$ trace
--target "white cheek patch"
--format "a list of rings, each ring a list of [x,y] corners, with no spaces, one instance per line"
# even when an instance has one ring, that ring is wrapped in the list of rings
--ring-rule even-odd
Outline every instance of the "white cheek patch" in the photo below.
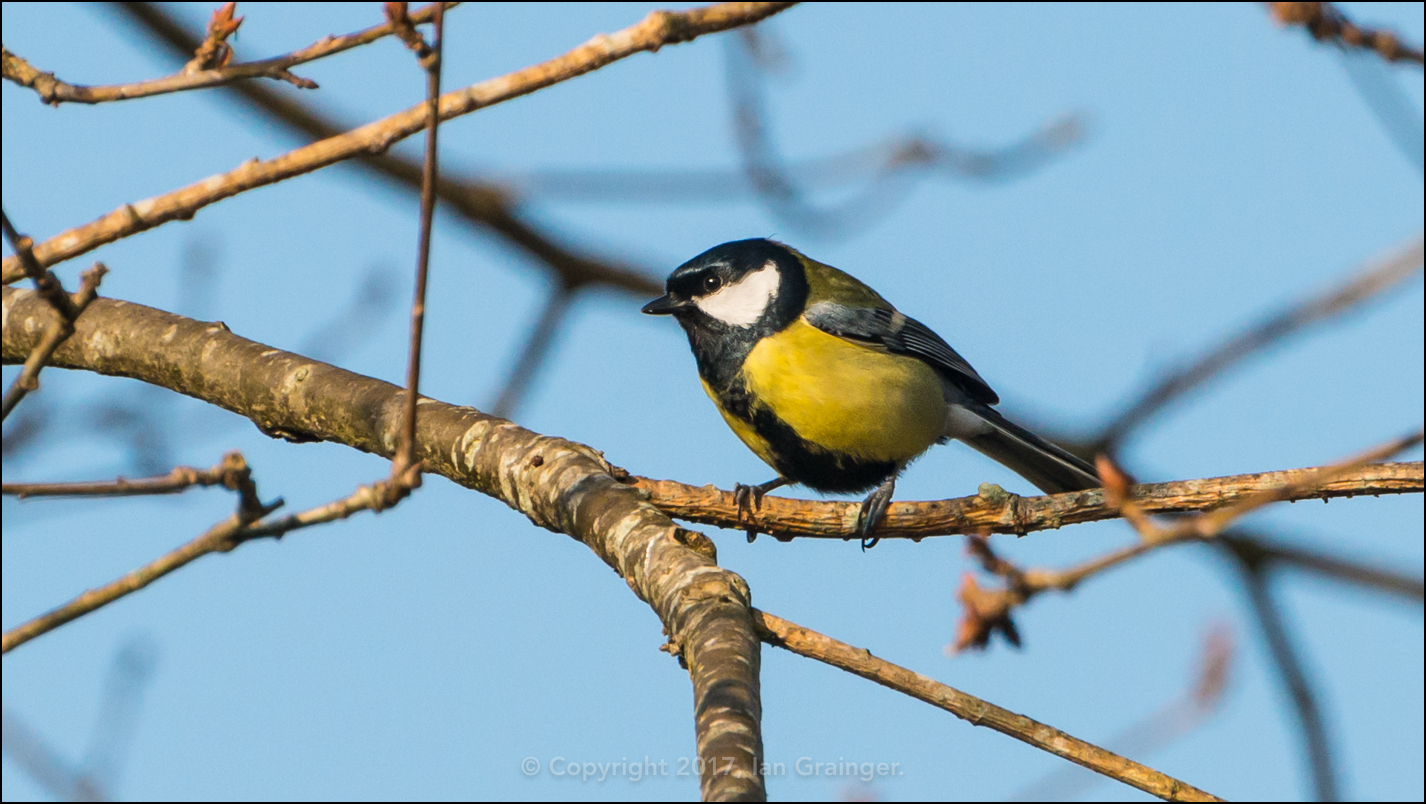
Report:
[[[775,263],[769,261],[763,268],[747,274],[738,282],[725,286],[714,293],[696,300],[696,306],[706,314],[726,324],[741,327],[750,327],[760,318],[777,291],[780,277]]]

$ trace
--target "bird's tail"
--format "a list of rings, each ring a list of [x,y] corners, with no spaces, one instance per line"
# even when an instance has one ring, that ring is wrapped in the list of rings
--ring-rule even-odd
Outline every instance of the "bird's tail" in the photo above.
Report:
[[[986,425],[973,434],[960,435],[959,438],[976,450],[1011,469],[1048,494],[1097,488],[1103,486],[1093,466],[1062,448],[1013,423],[991,408],[978,405],[972,411]]]

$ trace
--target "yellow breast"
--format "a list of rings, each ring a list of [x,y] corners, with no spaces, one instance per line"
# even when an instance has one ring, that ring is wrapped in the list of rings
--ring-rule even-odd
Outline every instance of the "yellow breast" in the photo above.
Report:
[[[818,447],[864,460],[905,462],[919,455],[942,435],[947,410],[938,376],[928,365],[914,358],[895,355],[830,335],[799,319],[784,330],[759,342],[744,361],[743,376],[754,400],[770,409],[803,439]],[[745,425],[733,429],[761,457],[766,443],[754,444]]]

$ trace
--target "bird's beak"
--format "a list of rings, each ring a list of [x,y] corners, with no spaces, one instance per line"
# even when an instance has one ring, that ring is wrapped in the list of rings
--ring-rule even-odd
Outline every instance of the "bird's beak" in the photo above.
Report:
[[[666,294],[648,303],[641,308],[641,313],[652,315],[670,315],[691,305],[689,301],[675,299],[671,294]]]

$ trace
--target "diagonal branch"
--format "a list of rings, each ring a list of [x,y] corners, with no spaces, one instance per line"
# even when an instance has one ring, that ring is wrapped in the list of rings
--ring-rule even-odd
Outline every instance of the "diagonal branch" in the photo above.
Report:
[[[1103,427],[1089,453],[1111,452],[1133,432],[1170,404],[1247,358],[1314,324],[1337,317],[1394,288],[1420,273],[1423,265],[1423,240],[1419,236],[1384,258],[1370,261],[1339,286],[1280,311],[1254,324],[1198,357],[1189,365],[1169,372]]]
[[[566,286],[562,285],[553,289],[544,307],[503,387],[491,408],[492,415],[510,419],[548,356],[557,331],[565,320],[573,298],[573,292]]]
[[[73,258],[105,244],[177,220],[188,220],[200,209],[234,195],[307,173],[367,153],[381,153],[425,127],[426,115],[425,103],[266,161],[256,160],[167,194],[126,205],[90,223],[74,228],[35,246],[34,254],[42,268]],[[609,35],[601,35],[555,59],[448,93],[440,99],[440,120],[445,121],[581,76],[637,53],[650,51],[761,20],[790,6],[789,2],[749,3],[732,2],[679,12],[652,11],[642,22]],[[0,277],[7,284],[23,275],[17,258],[6,257]]]
[[[1388,62],[1405,61],[1421,65],[1423,61],[1423,50],[1403,44],[1395,34],[1388,30],[1359,27],[1341,13],[1331,2],[1272,2],[1268,4],[1271,15],[1283,26],[1301,25],[1318,41],[1330,41],[1343,48],[1353,48],[1372,51]]]
[[[209,553],[230,551],[243,542],[245,528],[283,505],[281,498],[266,504],[259,500],[250,470],[241,454],[235,451],[225,455],[222,466],[225,484],[240,494],[235,513],[200,536],[160,558],[104,586],[87,591],[70,602],[4,633],[0,651],[5,653],[22,644],[147,586],[154,581]]]
[[[976,726],[984,726],[1166,800],[1175,801],[1217,801],[1221,799],[1185,783],[1024,716],[1014,713],[899,666],[873,656],[868,650],[857,648],[754,608],[753,616],[759,637],[770,644],[842,669],[943,709]]]
[[[1308,572],[1341,582],[1422,602],[1426,597],[1426,584],[1420,576],[1412,576],[1383,567],[1368,565],[1352,558],[1290,544],[1239,530],[1226,531],[1218,538],[1237,554],[1268,566],[1283,566]]]
[[[1264,566],[1245,554],[1236,554],[1243,572],[1243,578],[1256,617],[1278,673],[1287,689],[1302,731],[1304,748],[1313,777],[1315,797],[1317,801],[1337,801],[1339,797],[1332,753],[1317,698],[1293,646],[1285,623],[1269,588]]]
[[[453,178],[448,172],[438,183],[438,194],[447,207],[473,226],[489,230],[542,263],[568,286],[603,285],[638,296],[661,294],[662,285],[637,268],[580,252],[522,218],[512,198],[500,187],[468,177]],[[274,122],[315,141],[336,136],[353,127],[337,121],[290,97],[255,82],[240,82],[227,88]],[[150,3],[121,3],[117,6],[134,17],[150,35],[179,54],[190,52],[198,41],[160,8]],[[420,190],[422,164],[388,152],[358,154],[350,163],[367,170],[408,192]]]

